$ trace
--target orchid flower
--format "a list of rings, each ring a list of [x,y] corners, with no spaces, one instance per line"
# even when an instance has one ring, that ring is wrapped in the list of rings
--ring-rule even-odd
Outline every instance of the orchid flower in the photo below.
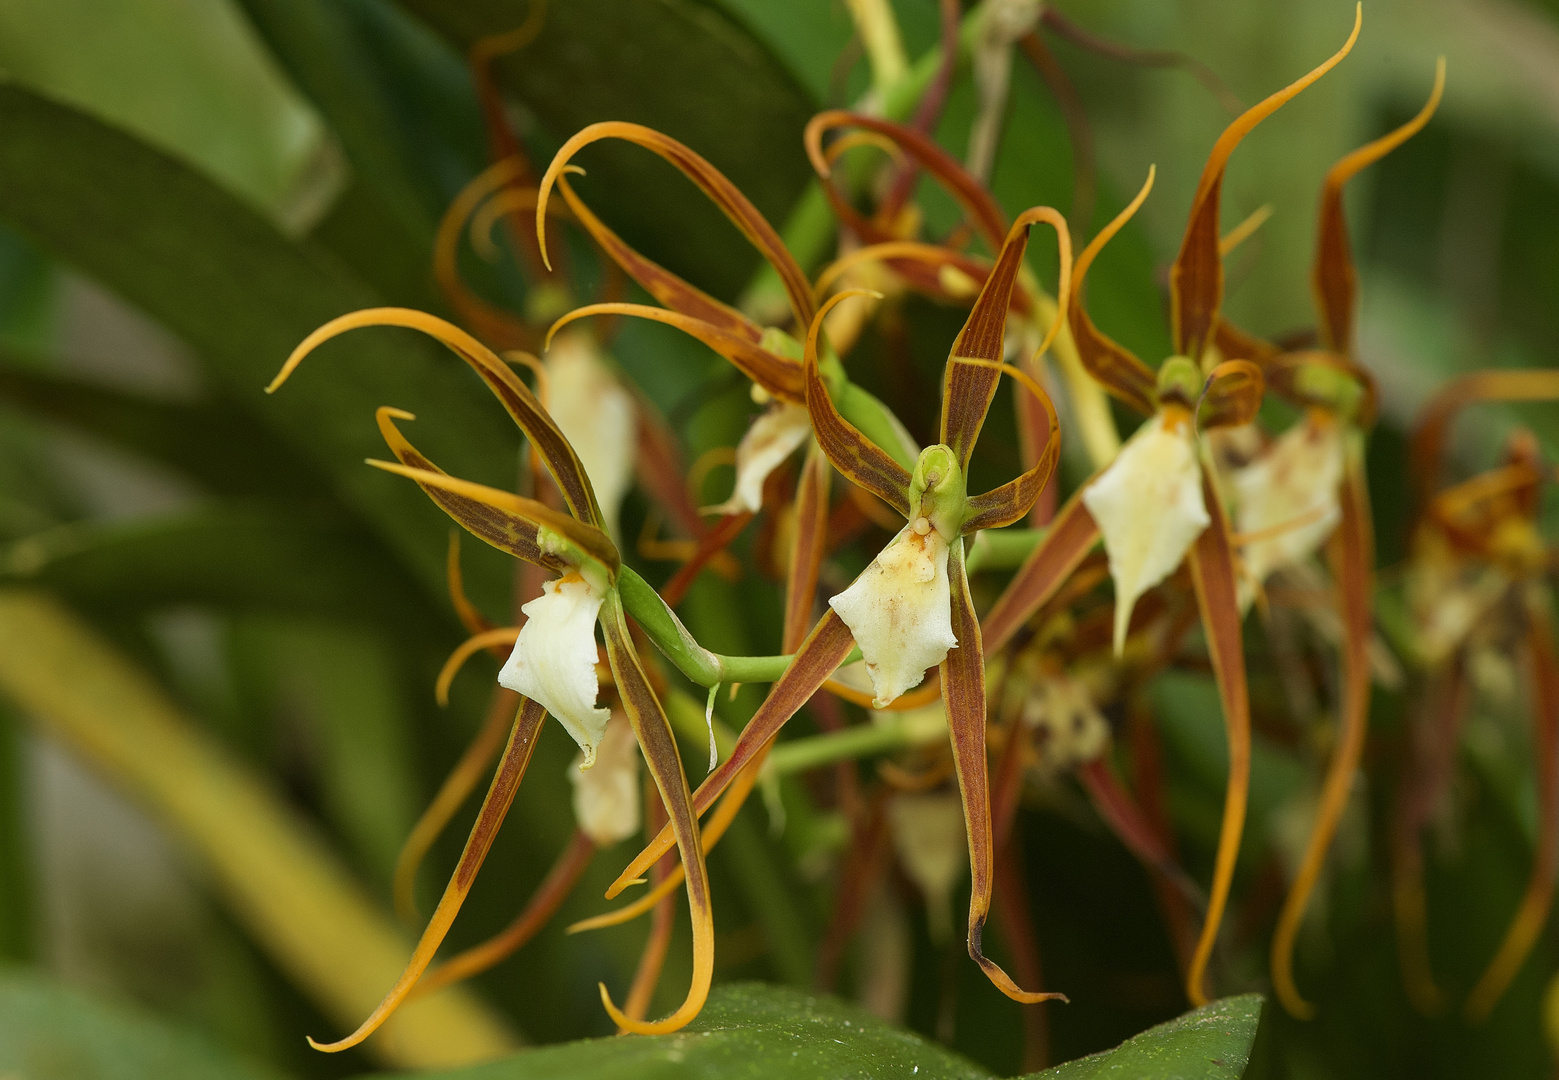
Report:
[[[1135,355],[1097,330],[1084,308],[1082,292],[1087,270],[1101,249],[1138,208],[1152,186],[1152,172],[1141,193],[1078,255],[1068,321],[1084,367],[1114,396],[1150,418],[1117,458],[1066,504],[983,622],[988,641],[997,649],[1058,590],[1102,535],[1116,584],[1116,642],[1119,649],[1130,626],[1129,610],[1141,592],[1185,560],[1189,566],[1222,704],[1229,745],[1230,773],[1207,913],[1187,974],[1187,995],[1194,1004],[1206,1003],[1205,975],[1231,888],[1242,831],[1249,784],[1249,701],[1245,677],[1232,527],[1196,439],[1198,428],[1242,425],[1254,418],[1265,388],[1260,368],[1220,345],[1223,272],[1218,222],[1222,182],[1230,155],[1253,128],[1340,62],[1357,38],[1362,13],[1357,13],[1352,33],[1339,51],[1303,77],[1244,112],[1225,129],[1211,151],[1195,193],[1186,232],[1170,274],[1172,329],[1176,353],[1155,373]]]
[[[964,538],[980,529],[999,528],[1023,517],[1049,480],[1058,452],[1059,430],[1043,390],[1024,375],[1022,381],[1047,409],[1051,434],[1039,463],[990,493],[968,496],[963,474],[1003,371],[1005,321],[1033,222],[1044,222],[1056,228],[1062,256],[1059,296],[1069,295],[1070,250],[1064,217],[1046,206],[1022,213],[1008,232],[967,322],[953,345],[944,375],[940,443],[924,449],[910,471],[843,417],[819,366],[819,339],[826,311],[855,294],[837,294],[811,319],[804,354],[804,390],[817,442],[837,470],[893,507],[909,523],[817,622],[727,758],[693,795],[696,810],[703,814],[858,644],[870,672],[877,700],[885,703],[900,695],[909,664],[937,662],[964,809],[972,876],[967,945],[969,953],[996,986],[1015,1001],[1034,1002],[1059,995],[1021,990],[983,950],[981,941],[993,894],[994,856],[986,750],[985,655],[964,569]],[[672,836],[664,830],[615,881],[607,896],[615,896],[671,847]]]
[[[1554,604],[1548,579],[1556,558],[1537,530],[1543,484],[1552,474],[1530,432],[1514,434],[1502,466],[1436,492],[1448,428],[1463,407],[1480,402],[1559,400],[1559,373],[1551,371],[1478,372],[1452,381],[1426,404],[1412,433],[1411,456],[1418,488],[1418,516],[1405,586],[1414,637],[1409,651],[1426,670],[1426,682],[1397,805],[1392,838],[1393,895],[1403,980],[1411,1002],[1428,1015],[1443,1010],[1446,995],[1435,983],[1428,956],[1421,834],[1445,799],[1453,779],[1461,722],[1470,702],[1470,681],[1481,651],[1523,654],[1538,796],[1536,853],[1525,890],[1499,947],[1465,1001],[1464,1014],[1470,1022],[1483,1022],[1518,974],[1547,922],[1559,867],[1559,652],[1553,632]]]
[[[595,624],[600,623],[617,692],[668,813],[686,875],[693,930],[694,958],[690,989],[682,1006],[662,1021],[647,1023],[624,1016],[601,986],[603,1005],[621,1029],[651,1033],[677,1030],[697,1014],[707,994],[712,973],[713,933],[707,873],[685,776],[668,720],[629,638],[623,595],[625,584],[636,579],[622,567],[593,488],[577,453],[535,396],[505,363],[469,334],[431,315],[388,307],[341,316],[315,331],[299,345],[268,389],[274,392],[313,349],[344,331],[369,326],[400,326],[420,330],[446,345],[481,377],[519,426],[556,484],[568,512],[560,512],[534,500],[453,477],[438,469],[403,436],[395,422],[412,418],[401,409],[380,408],[379,429],[399,461],[370,463],[415,481],[454,520],[488,544],[560,576],[528,607],[529,618],[506,668],[506,679],[521,692],[519,711],[493,781],[456,870],[401,977],[368,1019],[351,1036],[316,1047],[335,1052],[361,1043],[412,992],[457,914],[516,792],[548,711],[554,714],[579,744],[587,766],[594,760],[609,714],[595,705]]]
[[[1444,87],[1445,66],[1441,57],[1428,101],[1412,120],[1344,157],[1330,169],[1323,184],[1316,255],[1311,280],[1318,311],[1323,351],[1281,355],[1225,322],[1220,327],[1223,348],[1247,348],[1261,364],[1276,391],[1307,408],[1298,432],[1279,439],[1273,452],[1313,459],[1287,472],[1288,481],[1255,500],[1247,528],[1276,528],[1280,535],[1253,544],[1246,552],[1258,584],[1261,571],[1305,558],[1330,534],[1343,640],[1339,737],[1325,776],[1317,813],[1297,874],[1281,911],[1270,950],[1274,990],[1287,1011],[1301,1019],[1314,1016],[1314,1007],[1301,996],[1293,977],[1293,948],[1309,897],[1318,880],[1359,767],[1367,731],[1370,690],[1374,545],[1363,456],[1364,427],[1374,418],[1374,388],[1368,373],[1353,360],[1357,282],[1342,204],[1342,190],[1349,179],[1419,132],[1436,110]],[[1268,472],[1277,473],[1276,462],[1268,458]],[[1251,477],[1235,484],[1250,489]],[[1270,519],[1286,515],[1287,524]]]

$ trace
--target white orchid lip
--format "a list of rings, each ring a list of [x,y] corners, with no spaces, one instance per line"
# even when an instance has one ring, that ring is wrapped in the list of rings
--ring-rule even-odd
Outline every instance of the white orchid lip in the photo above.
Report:
[[[605,594],[576,572],[545,584],[543,594],[521,607],[527,618],[512,652],[497,678],[501,685],[539,703],[562,724],[584,753],[583,770],[592,767],[611,714],[608,709],[595,707],[598,690],[595,624]]]
[[[1136,599],[1174,571],[1210,520],[1202,495],[1200,466],[1191,414],[1183,406],[1165,405],[1133,435],[1103,474],[1083,493],[1082,500],[1101,531],[1116,591],[1114,638],[1115,655],[1121,655]]]
[[[1344,435],[1341,425],[1331,418],[1313,414],[1284,432],[1261,456],[1233,474],[1232,485],[1237,502],[1236,521],[1239,534],[1260,538],[1244,544],[1241,553],[1245,578],[1255,587],[1273,572],[1309,558],[1336,527],[1341,515],[1339,493],[1344,467]]]
[[[861,652],[875,692],[874,707],[883,708],[920,681],[926,669],[939,665],[958,643],[951,626],[951,605],[947,569],[949,541],[923,516],[903,529],[847,589],[828,602],[850,630]]]
[[[640,776],[640,755],[636,736],[625,715],[614,714],[604,732],[593,768],[568,770],[573,788],[573,806],[576,823],[597,847],[610,847],[637,833],[641,822]]]
[[[768,476],[793,452],[803,443],[810,433],[810,415],[805,407],[777,401],[752,423],[736,448],[736,483],[732,496],[724,503],[706,508],[702,512],[723,514],[756,513],[761,509],[763,485]]]

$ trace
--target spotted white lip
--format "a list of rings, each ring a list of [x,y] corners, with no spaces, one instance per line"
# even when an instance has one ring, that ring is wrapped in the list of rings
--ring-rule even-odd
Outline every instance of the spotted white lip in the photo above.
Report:
[[[596,672],[597,651],[594,629],[604,595],[576,573],[544,584],[544,593],[521,608],[528,618],[498,678],[500,684],[538,703],[559,720],[583,752],[582,770],[592,767],[610,717],[610,710],[594,707],[599,688]]]
[[[828,601],[859,645],[875,693],[874,706],[880,709],[920,682],[926,669],[940,664],[950,649],[959,645],[951,626],[951,606],[947,570],[949,541],[923,518],[901,531],[849,588]]]
[[[1198,536],[1211,523],[1201,491],[1201,475],[1190,414],[1184,410],[1165,407],[1138,429],[1109,467],[1083,494],[1083,502],[1101,531],[1116,591],[1114,641],[1116,656],[1122,652],[1134,604],[1140,596],[1174,571]]]
[[[778,401],[755,420],[739,443],[736,452],[736,482],[733,494],[725,503],[707,508],[704,512],[726,514],[755,513],[761,508],[763,485],[769,474],[800,446],[810,433],[810,415],[805,407]]]
[[[1276,529],[1275,535],[1246,544],[1241,552],[1244,573],[1251,586],[1259,585],[1274,571],[1308,559],[1332,532],[1340,518],[1339,490],[1343,473],[1345,452],[1341,425],[1333,421],[1307,418],[1289,428],[1263,454],[1231,477],[1237,503],[1237,531],[1248,535]],[[1283,528],[1294,521],[1302,524]]]

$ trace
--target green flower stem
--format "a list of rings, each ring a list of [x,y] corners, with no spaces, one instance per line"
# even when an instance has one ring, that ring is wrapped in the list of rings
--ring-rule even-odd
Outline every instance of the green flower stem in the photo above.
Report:
[[[776,744],[764,769],[780,776],[805,771],[843,760],[865,757],[929,744],[946,738],[947,727],[945,713],[939,705],[924,709],[879,714],[871,724],[861,725],[834,732]]]
[[[681,672],[698,685],[708,688],[730,683],[758,683],[775,681],[784,671],[792,659],[789,655],[751,657],[722,655],[703,648],[651,586],[628,566],[622,566],[617,582],[617,588],[625,608],[656,645]]]
[[[981,570],[1001,570],[1018,568],[1043,539],[1046,533],[1046,529],[1005,528],[978,531],[969,545],[965,571],[972,574]]]
[[[663,696],[663,703],[675,734],[684,745],[701,755],[707,748],[709,736],[709,725],[706,721],[706,703],[675,687],[668,687]],[[721,761],[728,757],[736,744],[737,736],[721,719],[715,717],[712,722],[716,747]]]

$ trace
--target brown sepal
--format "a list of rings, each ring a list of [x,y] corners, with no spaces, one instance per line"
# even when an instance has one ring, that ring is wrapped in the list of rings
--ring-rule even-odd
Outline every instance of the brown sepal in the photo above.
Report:
[[[984,656],[980,627],[969,591],[961,539],[949,552],[948,563],[952,630],[958,642],[939,667],[956,771],[965,815],[971,871],[971,895],[968,914],[968,952],[994,985],[1012,1000],[1027,1004],[1053,999],[1066,1000],[1064,994],[1021,990],[997,963],[983,954],[982,937],[994,886],[995,855],[985,734],[987,721]]]
[[[673,138],[638,124],[610,121],[591,124],[570,138],[558,151],[539,185],[537,231],[545,254],[545,220],[543,209],[548,193],[572,157],[582,148],[601,139],[616,138],[630,142],[656,153],[695,183],[752,243],[776,271],[786,291],[799,327],[809,324],[815,310],[806,276],[770,223],[732,183],[703,157]],[[581,208],[569,200],[578,215]],[[624,264],[630,275],[635,272]]]
[[[1193,545],[1188,556],[1198,605],[1223,712],[1229,752],[1229,774],[1213,876],[1204,923],[1187,974],[1187,996],[1197,1008],[1206,1003],[1205,975],[1229,896],[1244,826],[1248,798],[1250,763],[1250,714],[1234,556],[1230,540],[1231,528],[1208,470],[1204,468],[1202,483],[1203,502],[1212,521]]]
[[[336,1052],[356,1046],[369,1036],[404,1002],[429,965],[458,913],[510,807],[535,748],[546,713],[539,704],[523,698],[501,761],[453,874],[402,975],[376,1009],[351,1035],[334,1043],[320,1044],[309,1038],[310,1045],[321,1051]]]
[[[1253,362],[1246,360],[1226,360],[1216,366],[1206,378],[1197,411],[1198,424],[1204,428],[1232,427],[1249,423],[1254,420],[1260,408],[1265,390],[1265,381],[1260,368]]]
[[[1073,267],[1071,300],[1066,309],[1068,323],[1083,367],[1109,392],[1140,413],[1151,415],[1155,408],[1157,381],[1153,372],[1133,353],[1098,330],[1086,311],[1084,287],[1088,271],[1102,249],[1138,210],[1151,190],[1156,174],[1156,167],[1150,167],[1146,181],[1135,197],[1090,242],[1077,257]]]
[[[994,654],[1002,649],[1022,625],[1052,597],[1084,559],[1099,537],[1098,527],[1080,498],[1086,483],[1059,510],[1040,543],[1022,564],[982,622],[982,633],[988,650]]]
[[[1071,245],[1065,218],[1051,207],[1035,207],[1023,212],[1011,227],[970,314],[953,345],[945,371],[940,428],[941,442],[952,448],[962,465],[967,465],[1000,380],[1001,371],[984,366],[957,363],[962,357],[999,363],[1003,360],[1004,335],[1012,296],[1022,270],[1030,225],[1043,222],[1056,229],[1061,266],[1058,290],[1058,321],[1069,303],[1071,272]],[[1047,345],[1058,327],[1052,327],[1046,338]]]
[[[815,626],[765,700],[744,729],[729,757],[710,774],[692,796],[695,813],[704,814],[743,768],[765,749],[786,722],[798,711],[855,647],[850,631],[831,608]],[[632,861],[607,890],[607,899],[615,897],[630,883],[640,878],[674,843],[669,825]]]
[[[775,397],[799,405],[805,398],[801,367],[795,360],[769,352],[745,336],[724,329],[714,324],[676,310],[631,303],[614,302],[587,305],[569,312],[558,319],[547,333],[547,343],[564,326],[579,319],[599,315],[625,315],[655,321],[678,329],[702,342]]]
[[[838,412],[821,377],[818,365],[818,340],[827,312],[846,299],[867,294],[864,290],[846,290],[830,298],[820,309],[810,325],[805,345],[804,364],[806,399],[816,440],[831,463],[850,480],[881,498],[907,519],[910,510],[909,499],[910,473],[884,450],[869,439]]]
[[[1226,166],[1235,148],[1258,124],[1330,70],[1348,54],[1357,38],[1362,18],[1362,4],[1356,10],[1355,26],[1343,47],[1312,71],[1245,111],[1226,128],[1213,147],[1198,184],[1182,245],[1170,272],[1171,311],[1175,352],[1198,361],[1215,336],[1223,290],[1223,267],[1220,252],[1219,203]]]
[[[620,1028],[644,1034],[662,1034],[680,1029],[696,1016],[707,997],[713,973],[714,936],[708,876],[700,839],[698,821],[670,723],[650,684],[631,642],[620,601],[612,594],[601,610],[603,635],[617,691],[670,820],[664,830],[673,834],[683,865],[692,926],[693,960],[689,991],[682,1005],[664,1020],[651,1023],[630,1019],[613,1006],[603,984],[600,995],[609,1013]]]
[[[1325,177],[1321,194],[1315,263],[1312,268],[1311,283],[1319,319],[1322,345],[1333,350],[1351,356],[1353,343],[1353,323],[1356,311],[1357,279],[1342,201],[1342,190],[1349,179],[1399,146],[1425,126],[1436,110],[1444,88],[1446,59],[1442,56],[1437,61],[1435,79],[1429,99],[1416,116],[1393,131],[1353,151],[1333,165]]]
[[[883,119],[844,110],[828,110],[814,116],[805,129],[804,140],[808,156],[842,219],[865,241],[871,243],[900,239],[866,220],[842,199],[829,181],[833,169],[823,151],[822,140],[826,133],[837,129],[851,127],[869,130],[889,139],[928,173],[952,196],[992,252],[1000,248],[1008,231],[1005,214],[989,191],[954,158],[927,136],[912,128]]]

